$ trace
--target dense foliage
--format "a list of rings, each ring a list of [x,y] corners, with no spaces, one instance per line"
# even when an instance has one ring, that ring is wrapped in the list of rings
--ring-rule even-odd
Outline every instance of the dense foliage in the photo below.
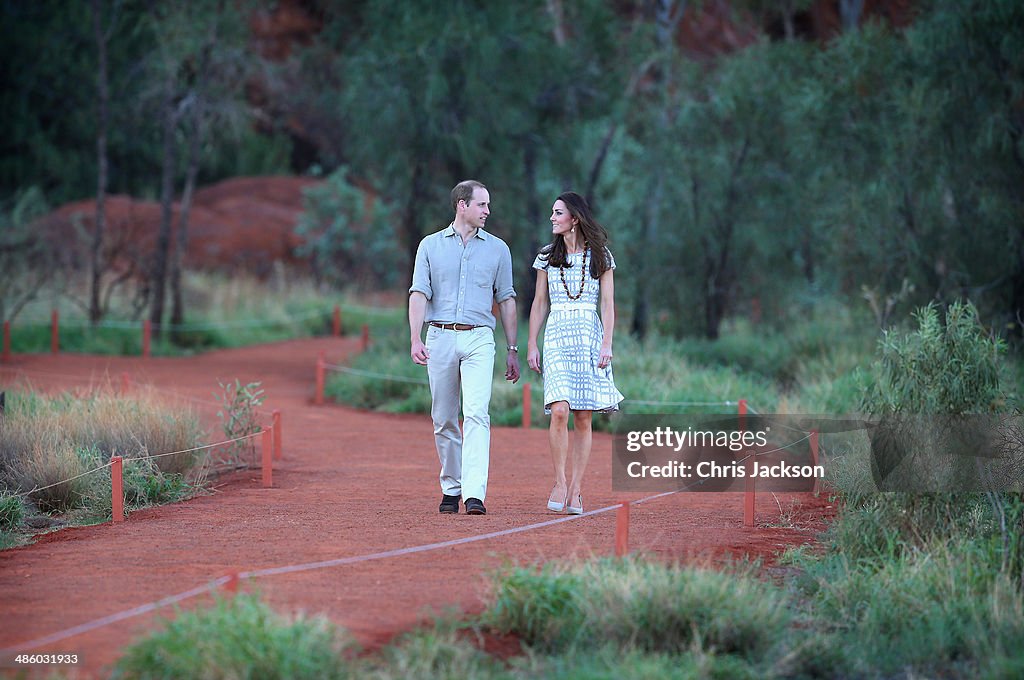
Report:
[[[682,0],[612,4],[593,0],[517,3],[304,2],[318,24],[311,42],[270,63],[250,43],[245,69],[231,71],[248,82],[249,124],[225,126],[210,116],[199,165],[200,183],[233,174],[283,170],[317,174],[341,168],[374,188],[380,200],[372,215],[360,215],[347,195],[313,197],[314,210],[339,209],[332,225],[320,213],[305,220],[329,233],[361,221],[372,223],[359,238],[311,244],[328,280],[372,286],[394,285],[395,266],[404,280],[417,240],[448,221],[447,191],[457,180],[473,175],[492,187],[492,228],[512,244],[520,293],[530,299],[533,253],[549,239],[548,202],[566,186],[587,192],[610,231],[618,263],[620,313],[640,335],[653,328],[675,335],[720,336],[724,319],[741,314],[780,326],[823,296],[870,304],[883,328],[919,304],[969,299],[988,325],[1020,335],[1024,292],[1024,5],[1014,0],[920,1],[913,23],[898,29],[871,17],[844,16],[843,31],[826,42],[802,40],[793,20],[809,3],[733,2],[735,22],[764,37],[726,55],[694,57],[675,38],[699,2]],[[110,190],[156,197],[167,155],[168,76],[178,83],[174,102],[183,112],[198,90],[196,64],[236,64],[240,42],[228,9],[266,17],[275,4],[197,2],[187,18],[195,39],[181,35],[182,16],[143,2],[7,2],[0,9],[7,38],[0,43],[6,88],[3,95],[6,138],[0,181],[5,206],[34,185],[50,205],[96,192],[97,42],[92,33],[95,6],[106,31],[110,93]],[[176,138],[175,186],[181,187],[194,125],[182,114]],[[349,268],[388,248],[390,259],[347,276]],[[205,94],[209,114],[226,110]]]

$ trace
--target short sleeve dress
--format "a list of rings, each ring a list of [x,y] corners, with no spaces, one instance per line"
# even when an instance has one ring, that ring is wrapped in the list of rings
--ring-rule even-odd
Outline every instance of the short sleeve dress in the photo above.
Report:
[[[587,272],[583,277],[581,271],[583,252],[567,256],[569,265],[565,270],[565,282],[573,296],[580,292],[582,279],[582,293],[576,301],[570,298],[560,276],[559,267],[549,266],[543,255],[538,255],[533,265],[534,269],[545,270],[547,274],[550,309],[544,333],[542,360],[545,413],[550,414],[550,404],[559,401],[567,401],[571,410],[586,410],[602,412],[618,411],[618,404],[625,398],[615,387],[611,364],[604,369],[597,367],[603,338],[603,327],[598,312],[601,284]],[[615,267],[614,259],[608,254],[611,269]],[[587,252],[587,267],[589,271],[590,256]]]

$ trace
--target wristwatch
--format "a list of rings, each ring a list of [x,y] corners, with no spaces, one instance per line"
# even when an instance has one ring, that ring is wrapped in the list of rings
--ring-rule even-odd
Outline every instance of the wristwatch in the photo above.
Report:
[[[518,348],[519,349],[517,345],[511,345],[511,344],[507,346],[507,351],[512,352],[518,352]]]

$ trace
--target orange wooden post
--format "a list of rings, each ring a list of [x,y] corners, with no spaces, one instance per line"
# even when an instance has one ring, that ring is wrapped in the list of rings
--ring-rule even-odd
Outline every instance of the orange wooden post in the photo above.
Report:
[[[523,392],[523,396],[522,400],[523,404],[522,419],[522,427],[527,430],[531,425],[531,388],[530,383],[524,383],[522,388]]]
[[[755,481],[753,476],[754,462],[754,454],[749,454],[744,466],[745,473],[744,508],[744,526],[754,527],[755,518],[755,504],[756,500],[755,489]],[[741,431],[745,431],[746,421],[746,415],[748,410],[746,399],[739,399],[738,406],[739,427]]]
[[[629,501],[622,501],[619,506],[617,513],[617,517],[615,539],[615,553],[616,557],[623,557],[628,554],[628,542],[630,506]]]
[[[332,330],[332,335],[335,337],[339,337],[341,334],[341,311],[339,306],[335,305],[333,309]]]
[[[125,396],[128,392],[130,387],[130,377],[128,372],[121,372],[121,394]]]
[[[151,347],[152,325],[150,319],[143,320],[142,331],[142,358],[149,358],[151,353]]]
[[[237,572],[231,572],[227,575],[228,577],[224,585],[224,590],[231,595],[237,594],[239,583],[239,576]]]
[[[323,352],[321,352],[318,358],[316,368],[316,382],[314,402],[317,405],[322,405],[324,402],[324,384],[325,380],[324,376],[325,370],[325,357]]]
[[[262,429],[262,484],[264,488],[268,488],[272,486],[272,466],[273,444],[273,426]]]
[[[124,500],[123,489],[123,461],[121,456],[113,456],[111,459],[111,476],[112,488],[111,492],[112,508],[112,522],[119,523],[124,521],[124,509],[123,504]]]
[[[0,355],[0,360],[5,363],[10,362],[11,348],[10,325],[10,321],[6,319],[3,323],[2,357]]]
[[[810,435],[810,446],[812,462],[813,467],[819,465],[819,432],[811,430]],[[820,492],[821,479],[816,476],[813,487],[813,494],[817,497]]]
[[[281,460],[283,455],[282,450],[281,411],[276,409],[272,413],[272,418],[274,435],[273,439],[274,449],[274,460]]]
[[[362,328],[361,348],[364,352],[368,349],[370,342],[370,337],[368,324],[363,323]]]
[[[59,353],[59,312],[54,308],[51,313],[51,351],[54,355]]]

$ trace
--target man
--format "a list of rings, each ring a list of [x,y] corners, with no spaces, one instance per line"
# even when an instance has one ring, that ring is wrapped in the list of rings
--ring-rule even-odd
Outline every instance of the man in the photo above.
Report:
[[[450,195],[455,218],[447,228],[425,237],[418,246],[409,301],[412,361],[426,366],[431,392],[435,442],[441,466],[440,479],[442,498],[438,511],[449,514],[458,513],[460,498],[464,499],[467,515],[484,515],[489,462],[490,431],[489,408],[495,351],[493,303],[497,301],[507,344],[506,379],[517,383],[520,373],[517,344],[517,319],[510,250],[504,241],[482,229],[489,214],[489,193],[484,185],[471,179],[455,185]],[[460,386],[464,421],[464,435],[459,428]],[[427,324],[426,342],[421,339],[425,320]]]

